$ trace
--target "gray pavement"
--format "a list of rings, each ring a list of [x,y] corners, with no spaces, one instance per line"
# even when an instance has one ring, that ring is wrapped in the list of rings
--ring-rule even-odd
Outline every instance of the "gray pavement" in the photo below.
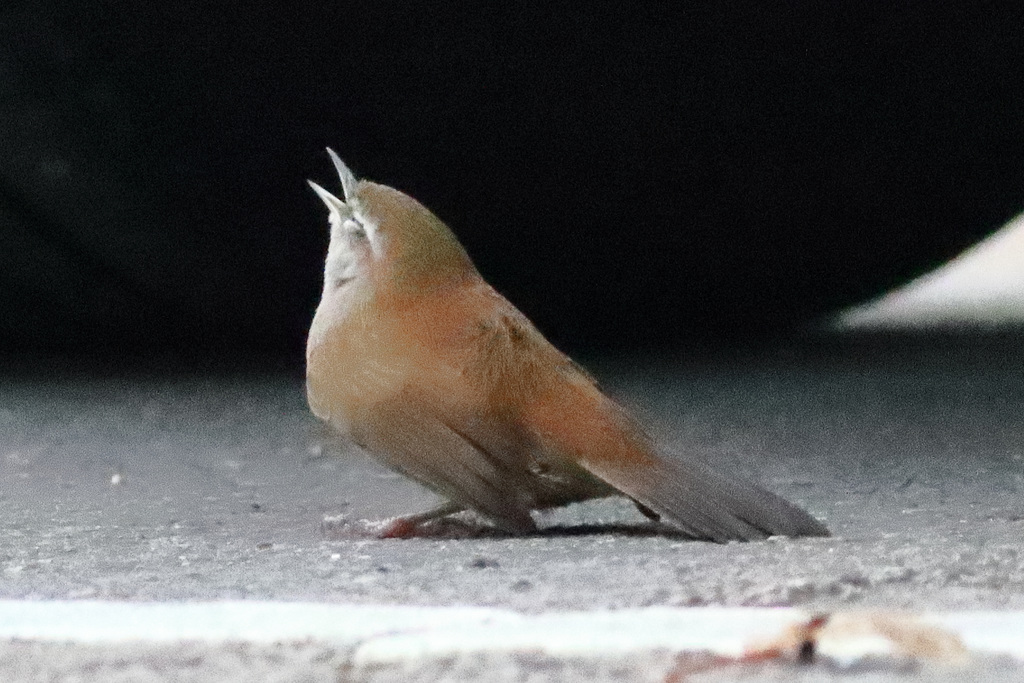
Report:
[[[304,407],[301,376],[277,371],[174,372],[70,369],[58,363],[15,362],[0,376],[0,507],[5,539],[0,547],[0,598],[138,600],[254,599],[338,603],[496,606],[526,612],[655,606],[797,606],[815,610],[872,607],[915,610],[1024,609],[1024,366],[1019,358],[1024,338],[805,342],[757,352],[690,353],[686,357],[595,359],[588,364],[612,394],[636,409],[663,442],[745,475],[803,505],[831,526],[833,538],[722,545],[689,542],[658,531],[622,500],[581,504],[543,517],[544,534],[511,539],[481,530],[474,520],[437,538],[379,541],[362,532],[360,521],[415,511],[432,504],[433,496],[333,440]],[[85,646],[67,646],[60,657],[45,651],[41,661],[97,656]],[[6,643],[30,663],[25,644]],[[299,647],[298,660],[321,656]]]

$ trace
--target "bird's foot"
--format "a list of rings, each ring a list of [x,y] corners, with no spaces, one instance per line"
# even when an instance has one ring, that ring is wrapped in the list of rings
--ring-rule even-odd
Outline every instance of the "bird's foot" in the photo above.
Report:
[[[463,511],[464,506],[454,502],[448,501],[436,507],[421,513],[406,516],[398,517],[386,522],[386,526],[377,536],[382,539],[393,538],[405,539],[421,536],[438,536],[437,530],[430,527],[443,527],[444,525],[431,523],[442,521],[450,515]]]
[[[362,519],[353,519],[343,516],[326,518],[322,524],[322,529],[325,535],[335,539],[402,538],[410,538],[429,535],[420,520],[410,517],[403,517],[380,520]]]
[[[416,537],[421,526],[421,521],[415,516],[399,517],[386,522],[384,529],[377,534],[378,538],[385,539],[404,539]]]
[[[381,539],[441,538],[448,539],[459,539],[489,537],[495,535],[505,535],[501,531],[481,520],[473,519],[459,519],[451,517],[434,517],[424,520],[419,514],[377,522],[379,530],[376,536]]]
[[[463,506],[456,503],[447,502],[432,509],[421,513],[382,520],[351,519],[344,515],[324,519],[322,526],[325,534],[337,538],[368,538],[391,539],[427,538],[472,538],[500,532],[488,525],[479,522],[454,519],[450,516],[464,510]]]

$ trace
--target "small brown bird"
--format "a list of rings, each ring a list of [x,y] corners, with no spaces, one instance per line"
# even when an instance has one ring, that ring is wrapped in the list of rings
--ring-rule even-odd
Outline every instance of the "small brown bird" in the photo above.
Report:
[[[452,231],[416,200],[392,188],[356,178],[335,153],[328,149],[341,181],[344,200],[308,181],[329,209],[331,230],[322,296],[311,326],[307,347],[307,399],[314,414],[387,465],[433,490],[449,501],[430,511],[396,520],[383,536],[414,536],[420,523],[470,508],[511,534],[536,532],[531,512],[609,495],[627,495],[649,518],[662,518],[692,538],[717,541],[762,539],[771,535],[825,536],[829,531],[803,510],[753,484],[719,473],[700,461],[665,453],[621,407],[604,395],[583,369],[549,343],[529,320],[483,280]]]

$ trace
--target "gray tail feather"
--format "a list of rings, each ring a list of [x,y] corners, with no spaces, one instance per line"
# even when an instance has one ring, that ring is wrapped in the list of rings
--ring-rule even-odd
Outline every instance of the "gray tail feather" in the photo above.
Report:
[[[775,535],[795,537],[810,536],[830,536],[828,529],[810,514],[784,499],[745,480],[718,472],[699,460],[667,455],[654,457],[653,462],[640,467],[616,467],[612,472],[605,467],[586,465],[592,472],[694,538],[719,542],[734,540],[758,540]]]

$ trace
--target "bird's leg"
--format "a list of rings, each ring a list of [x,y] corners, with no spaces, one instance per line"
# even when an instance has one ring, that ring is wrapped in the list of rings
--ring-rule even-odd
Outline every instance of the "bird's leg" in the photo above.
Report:
[[[417,528],[423,523],[466,510],[464,505],[452,501],[448,501],[436,507],[421,513],[396,518],[390,522],[386,528],[379,534],[379,538],[409,538],[415,536]]]

